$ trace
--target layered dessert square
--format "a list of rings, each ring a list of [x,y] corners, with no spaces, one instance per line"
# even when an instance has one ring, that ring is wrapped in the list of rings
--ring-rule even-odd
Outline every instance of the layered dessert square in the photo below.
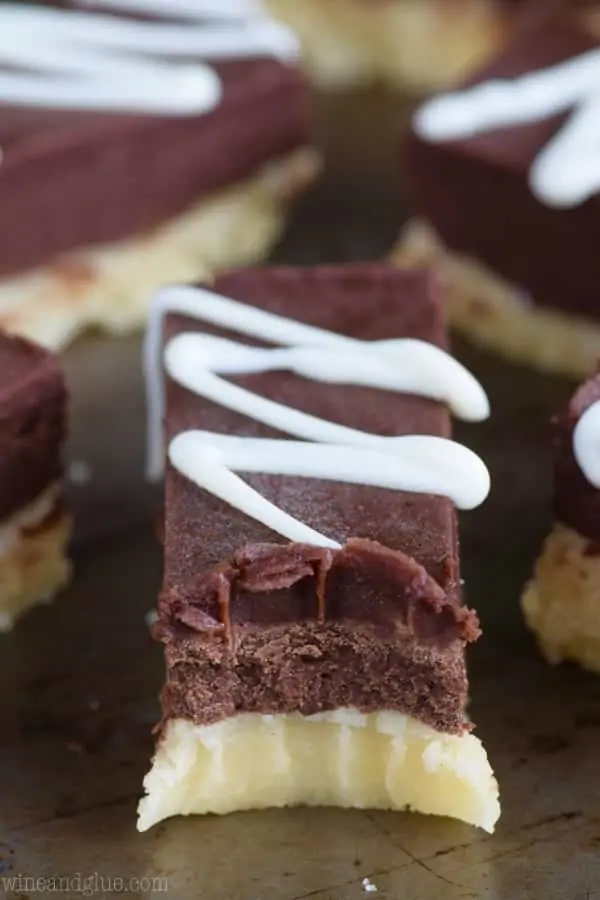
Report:
[[[144,324],[149,296],[161,283],[209,277],[214,271],[263,258],[279,233],[289,202],[316,174],[317,158],[310,146],[310,104],[307,84],[297,64],[297,43],[292,33],[249,2],[234,5],[180,0],[66,0],[62,3],[0,5],[0,134],[3,176],[0,186],[0,223],[4,237],[0,251],[0,325],[57,349],[85,327],[95,324],[120,333]]]
[[[174,286],[157,295],[147,336],[146,353],[150,418],[150,471],[159,477],[166,452],[164,552],[165,570],[155,633],[164,645],[167,670],[156,752],[139,810],[140,831],[169,816],[301,804],[407,809],[456,817],[492,831],[499,812],[497,787],[484,748],[470,730],[465,647],[479,635],[477,616],[462,603],[455,505],[470,509],[486,499],[490,477],[480,457],[450,439],[449,407],[468,420],[486,418],[488,401],[478,382],[446,352],[441,290],[429,271],[400,272],[381,264],[334,267],[241,270],[219,279],[213,289]]]
[[[70,571],[65,552],[70,532],[70,520],[64,505],[61,484],[62,465],[61,452],[66,430],[66,388],[60,367],[52,355],[29,341],[0,333],[0,631],[9,630],[18,616],[37,603],[48,601],[67,582]]]
[[[522,605],[526,621],[535,634],[544,655],[551,663],[573,661],[593,671],[600,672],[600,375],[596,375],[578,388],[567,406],[553,421],[554,485],[555,523],[536,564],[534,574],[523,594]]]
[[[421,264],[434,261],[440,268],[448,286],[450,317],[455,326],[478,343],[512,359],[546,370],[584,377],[593,369],[600,354],[600,306],[596,286],[600,277],[600,262],[596,249],[596,235],[600,226],[600,183],[595,142],[600,76],[600,31],[597,14],[580,4],[540,6],[518,37],[495,60],[455,92],[432,98],[416,112],[407,156],[413,205],[418,216],[404,235],[395,257],[400,261]]]
[[[382,0],[266,0],[274,15],[294,28],[301,41],[306,63],[317,84],[327,88],[343,88],[375,82],[418,93],[442,88],[466,75],[496,51],[508,35],[520,3],[514,0]]]

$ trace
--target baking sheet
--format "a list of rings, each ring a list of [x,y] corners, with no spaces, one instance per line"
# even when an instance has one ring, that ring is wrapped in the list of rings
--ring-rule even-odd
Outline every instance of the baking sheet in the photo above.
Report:
[[[492,470],[493,491],[484,508],[462,516],[463,565],[468,599],[480,611],[485,635],[470,653],[474,717],[500,780],[504,812],[496,834],[491,837],[459,823],[407,814],[308,809],[172,820],[139,837],[134,829],[136,802],[152,750],[151,729],[159,713],[156,698],[162,679],[161,649],[149,639],[144,617],[153,606],[160,580],[161,561],[151,522],[160,498],[142,479],[144,413],[138,339],[115,341],[89,336],[64,356],[74,395],[73,434],[68,455],[91,480],[70,486],[78,518],[74,585],[53,607],[35,610],[0,646],[0,897],[93,896],[204,898],[218,900],[354,900],[368,895],[399,900],[486,898],[493,900],[586,900],[600,895],[600,680],[568,666],[552,669],[540,660],[518,612],[518,594],[549,525],[550,481],[547,420],[568,394],[569,384],[503,365],[459,344],[456,351],[488,387],[495,413],[488,424],[459,427],[456,435],[482,454]],[[334,137],[325,137],[332,174],[300,204],[277,258],[299,263],[375,257],[390,247],[400,223],[399,202],[394,192],[395,132],[404,121],[396,102],[370,100],[367,108],[338,99],[334,112],[341,124]],[[365,116],[368,122],[361,152],[356,137]],[[362,173],[367,156],[372,171],[367,181]]]

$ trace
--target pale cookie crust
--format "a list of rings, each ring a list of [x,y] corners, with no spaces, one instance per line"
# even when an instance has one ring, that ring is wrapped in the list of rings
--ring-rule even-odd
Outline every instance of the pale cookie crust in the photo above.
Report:
[[[491,0],[408,0],[277,0],[266,0],[270,11],[296,31],[302,44],[306,63],[317,84],[326,88],[348,87],[379,81],[394,87],[419,93],[444,87],[473,70],[500,46],[505,28]]]
[[[59,486],[53,486],[34,502],[7,521],[0,524],[0,632],[9,631],[16,620],[33,606],[50,601],[56,593],[66,585],[70,578],[71,568],[65,554],[71,533],[71,519],[65,512],[49,519],[47,526],[43,524],[49,517],[60,498]]]
[[[442,734],[396,711],[365,715],[350,707],[309,717],[298,714],[270,716],[250,712],[203,727],[181,719],[170,720],[162,737],[151,770],[144,780],[146,795],[139,805],[138,830],[143,831],[170,816],[211,813],[224,814],[239,810],[304,805],[405,810],[456,818],[492,832],[500,813],[498,788],[481,741],[471,734],[461,736]]]
[[[526,622],[536,636],[543,655],[552,665],[567,661],[573,661],[592,671],[600,673],[600,549],[589,540],[566,525],[556,523],[544,546],[536,565],[533,579],[526,585],[521,601]]]
[[[511,361],[525,364],[541,371],[581,378],[593,371],[600,356],[600,323],[553,310],[537,307],[518,287],[507,282],[476,260],[449,252],[426,222],[414,220],[406,228],[392,254],[392,262],[401,265],[434,264],[443,277],[448,293],[448,315],[450,323],[460,332],[479,345],[495,352]]]
[[[108,246],[87,248],[73,253],[42,269],[0,281],[0,326],[28,337],[54,351],[62,349],[86,328],[96,327],[121,335],[144,326],[150,297],[158,287],[171,281],[186,282],[205,280],[220,271],[258,261],[263,258],[279,235],[285,221],[285,212],[289,201],[317,176],[320,160],[313,149],[302,148],[284,159],[270,163],[257,175],[242,184],[221,190],[148,234]]]

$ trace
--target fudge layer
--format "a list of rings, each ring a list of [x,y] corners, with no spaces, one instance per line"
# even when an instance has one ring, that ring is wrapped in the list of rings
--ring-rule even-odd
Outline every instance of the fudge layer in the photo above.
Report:
[[[310,147],[310,103],[305,79],[296,65],[268,57],[268,51],[262,56],[209,62],[219,84],[219,102],[202,114],[172,115],[36,107],[0,104],[4,176],[0,190],[0,214],[6,238],[0,250],[0,324],[34,337],[55,348],[66,342],[85,324],[99,324],[120,332],[139,325],[146,317],[148,293],[166,281],[206,277],[217,269],[261,258],[278,234],[288,201],[316,175],[317,159]],[[131,18],[108,11],[102,19],[131,25]],[[202,37],[202,20],[187,24]],[[76,14],[68,9],[59,11],[67,18]],[[169,22],[161,20],[154,23],[158,29]]]
[[[196,485],[169,465],[166,470],[165,577],[156,632],[164,644],[168,676],[162,696],[163,714],[153,766],[145,781],[147,795],[139,806],[141,831],[171,815],[300,804],[329,804],[416,810],[458,817],[492,830],[499,811],[496,785],[484,751],[466,715],[468,687],[464,647],[479,634],[476,616],[461,603],[456,514],[446,498],[322,480],[257,474],[243,475],[248,484],[282,510],[339,542],[339,550],[290,542]],[[362,340],[407,336],[445,345],[439,290],[429,274],[369,265],[341,268],[246,270],[218,280],[216,292],[266,311]],[[451,428],[446,408],[431,400],[355,386],[317,383],[284,371],[238,376],[231,380],[264,397],[326,420],[381,435],[414,433],[447,436]],[[166,440],[190,428],[251,437],[282,436],[253,419],[205,400],[168,378],[166,396]],[[197,319],[170,315],[165,323],[167,340],[183,332],[216,332]]]
[[[547,539],[535,567],[533,578],[525,588],[522,604],[527,623],[535,633],[542,651],[549,662],[574,661],[591,670],[600,672],[600,483],[593,461],[599,447],[600,376],[596,376],[578,389],[566,409],[554,420],[553,427],[555,524]]]
[[[58,363],[50,354],[26,340],[0,333],[0,630],[8,630],[16,618],[34,604],[48,600],[66,583],[70,571],[64,554],[70,531],[70,521],[64,507],[60,482],[62,473],[61,454],[66,425],[66,388]]]
[[[578,178],[587,171],[584,156],[574,158],[575,146],[585,155],[586,105],[590,92],[582,75],[582,64],[598,68],[599,41],[581,11],[557,7],[534,12],[521,32],[497,59],[452,94],[435,98],[417,112],[407,151],[413,206],[420,219],[410,225],[395,254],[397,261],[417,263],[436,262],[448,284],[450,317],[455,325],[478,342],[512,358],[544,369],[582,376],[592,370],[600,353],[599,305],[595,286],[600,276],[600,266],[594,238],[600,224],[600,195],[592,178],[591,189],[578,193]],[[546,115],[539,106],[540,95],[551,99]],[[554,98],[567,97],[562,105]]]
[[[300,38],[308,68],[317,84],[329,88],[347,87],[373,82],[382,82],[393,87],[419,93],[443,87],[466,75],[497,50],[509,33],[517,4],[500,0],[330,0],[326,4],[316,0],[267,0],[272,12],[296,31]]]

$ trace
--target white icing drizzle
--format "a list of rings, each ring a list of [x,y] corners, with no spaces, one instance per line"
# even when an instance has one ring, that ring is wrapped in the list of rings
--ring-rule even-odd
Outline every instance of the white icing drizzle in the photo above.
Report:
[[[170,377],[198,395],[301,440],[247,438],[190,430],[173,438],[167,451],[170,461],[185,477],[292,541],[335,547],[339,544],[281,511],[238,477],[236,471],[315,478],[448,496],[461,508],[470,509],[482,503],[489,491],[489,472],[477,455],[454,441],[428,435],[384,437],[349,428],[287,407],[226,381],[221,375],[285,370],[322,383],[358,385],[425,396],[444,401],[462,418],[477,422],[490,414],[486,393],[468,371],[443,350],[421,341],[406,339],[367,342],[356,340],[251,307],[202,288],[172,287],[159,292],[153,305],[145,341],[145,367],[148,398],[148,475],[155,480],[162,475],[165,451],[162,436],[164,409],[163,365]],[[170,312],[184,314],[218,327],[278,345],[274,348],[258,348],[200,333],[180,333],[162,349],[164,316]]]
[[[591,50],[565,62],[509,80],[492,80],[469,89],[437,97],[424,104],[415,116],[415,129],[422,137],[433,142],[465,139],[496,129],[533,123],[573,109],[571,117],[535,159],[530,171],[530,186],[535,196],[547,205],[559,208],[568,208],[580,204],[600,190],[600,48]]]
[[[600,400],[590,406],[581,416],[575,427],[573,435],[573,450],[576,461],[587,480],[596,488],[600,488]]]
[[[103,8],[116,12],[126,12],[142,15],[151,15],[182,19],[199,20],[210,18],[225,20],[246,20],[253,15],[261,15],[265,12],[263,5],[257,0],[77,0],[77,6],[84,7]]]
[[[291,62],[297,58],[297,42],[289,30],[260,13],[260,7],[251,0],[222,0],[222,4],[191,0],[124,0],[120,2],[99,0],[94,5],[103,5],[112,10],[127,8],[132,13],[159,13],[172,18],[168,21],[144,21],[89,11],[66,10],[8,3],[0,5],[0,102],[25,106],[72,109],[123,111],[168,115],[196,115],[208,112],[218,104],[222,91],[219,77],[210,66],[190,59],[250,58],[267,55]],[[189,21],[173,21],[174,14]]]

